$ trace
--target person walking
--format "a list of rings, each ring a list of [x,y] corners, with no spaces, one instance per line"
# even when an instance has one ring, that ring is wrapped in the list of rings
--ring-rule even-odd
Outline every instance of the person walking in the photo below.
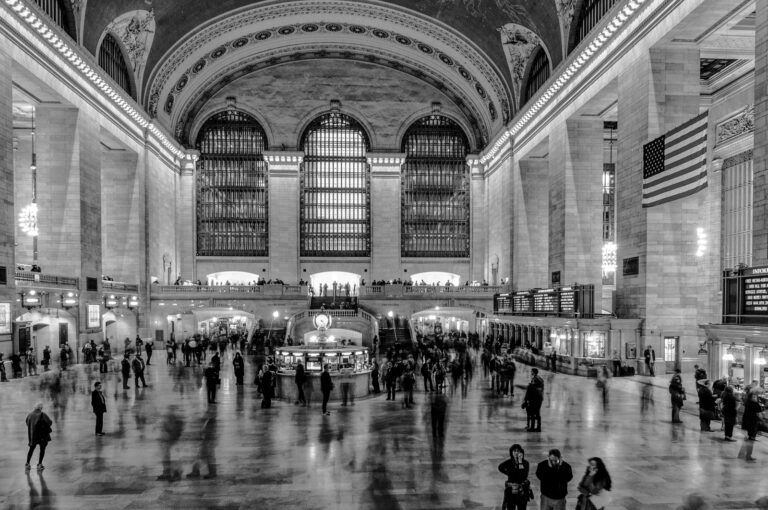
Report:
[[[320,378],[321,392],[323,396],[322,405],[322,411],[324,415],[330,415],[330,413],[327,409],[327,404],[330,398],[330,394],[334,387],[329,371],[330,366],[325,363],[324,368]]]
[[[408,368],[402,377],[401,382],[403,393],[402,409],[411,408],[414,402],[413,397],[413,389],[415,385],[415,377],[412,370]]]
[[[603,365],[598,371],[596,386],[601,394],[603,410],[605,411],[607,407],[609,398],[609,381],[611,374],[607,366]]]
[[[123,389],[131,389],[128,385],[128,381],[130,376],[131,364],[128,359],[129,355],[126,353],[121,361],[121,370],[123,382]]]
[[[147,387],[144,376],[145,365],[138,350],[132,362],[132,367],[134,374],[135,387],[138,389],[139,387],[139,381],[141,381],[143,387]]]
[[[151,340],[146,342],[144,347],[147,356],[147,360],[146,364],[147,366],[151,365],[151,359],[153,351],[153,343]]]
[[[373,389],[373,394],[378,394],[381,392],[380,387],[379,378],[380,374],[378,362],[374,360],[371,375],[371,381]]]
[[[39,446],[39,454],[37,468],[38,472],[44,470],[43,461],[47,445],[51,441],[52,421],[48,415],[42,411],[43,407],[43,402],[38,402],[35,406],[33,411],[26,416],[26,423],[28,435],[28,443],[29,449],[27,455],[25,466],[25,470],[29,471],[31,469],[30,462],[33,454],[36,447]]]
[[[432,368],[430,359],[425,359],[421,367],[421,374],[423,378],[424,384],[424,392],[433,392],[434,388],[432,380]]]
[[[614,377],[619,377],[621,374],[621,358],[618,350],[613,350],[612,356],[613,374]]]
[[[699,399],[699,404],[700,426],[701,431],[711,432],[710,421],[716,417],[716,406],[713,394],[709,387],[709,379],[699,379],[697,382],[697,391]]]
[[[603,461],[599,457],[588,458],[588,466],[584,475],[578,486],[579,493],[577,510],[601,510],[607,506],[609,498],[607,493],[612,489],[612,481]]]
[[[102,387],[101,382],[97,381],[94,385],[94,389],[91,395],[91,402],[93,411],[96,416],[95,434],[98,436],[103,436],[103,416],[107,411],[106,400],[102,392]]]
[[[655,360],[655,353],[652,345],[648,345],[644,352],[644,356],[646,368],[651,377],[655,376],[654,370]]]
[[[387,400],[395,400],[396,387],[398,375],[398,371],[394,365],[389,361],[387,361],[387,369],[385,375],[384,374],[387,393]]]
[[[524,449],[518,444],[513,444],[509,450],[510,458],[501,463],[498,467],[499,471],[507,476],[507,480],[505,484],[504,497],[502,505],[502,510],[525,510],[529,499],[530,483],[528,479],[529,469],[529,463],[524,457]]]
[[[31,346],[27,351],[26,355],[28,375],[38,375],[37,368],[37,358],[34,350]]]
[[[304,392],[304,385],[306,381],[306,373],[303,365],[300,360],[297,364],[295,372],[295,383],[297,387],[297,399],[294,404],[300,404],[305,407],[307,403]]]
[[[46,345],[43,350],[43,358],[41,363],[44,367],[44,371],[48,371],[51,363],[51,351],[50,347]]]
[[[207,397],[208,403],[216,403],[216,392],[218,381],[218,373],[211,363],[204,371],[204,376],[206,383]]]
[[[267,409],[271,408],[271,402],[274,395],[274,390],[276,379],[276,377],[271,364],[266,366],[262,379],[262,395],[263,399],[260,408]]]
[[[244,384],[243,380],[244,378],[244,361],[242,356],[240,352],[236,352],[232,362],[233,364],[234,373],[236,378],[236,385],[240,386]]]
[[[672,423],[682,423],[680,416],[680,411],[683,406],[683,403],[685,399],[685,391],[682,383],[682,379],[680,373],[680,369],[676,369],[675,374],[672,378],[669,385],[669,390],[672,407]]]
[[[733,386],[728,385],[724,389],[721,395],[722,402],[721,406],[725,441],[736,441],[732,436],[737,417],[737,403]]]
[[[531,432],[541,432],[541,420],[540,411],[543,401],[543,394],[544,382],[538,375],[538,369],[534,368],[531,371],[531,380],[527,387],[522,407],[526,410],[527,416],[527,426],[526,431]]]
[[[537,465],[536,476],[540,480],[541,500],[541,510],[565,510],[566,506],[567,485],[573,478],[572,467],[566,462],[562,458],[561,452],[557,449],[551,449],[548,453],[548,458]]]
[[[750,392],[745,396],[746,400],[744,403],[744,410],[742,418],[742,428],[747,432],[747,440],[755,441],[756,437],[759,420],[759,414],[761,411],[761,407],[758,401],[758,392]]]

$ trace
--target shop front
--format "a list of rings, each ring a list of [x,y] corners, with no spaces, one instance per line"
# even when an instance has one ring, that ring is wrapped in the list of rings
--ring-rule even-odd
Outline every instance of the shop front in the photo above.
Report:
[[[742,389],[755,381],[764,389],[768,383],[768,327],[764,326],[732,325],[703,325],[707,335],[706,348],[708,352],[708,374],[710,379],[717,379],[725,376],[737,390]]]

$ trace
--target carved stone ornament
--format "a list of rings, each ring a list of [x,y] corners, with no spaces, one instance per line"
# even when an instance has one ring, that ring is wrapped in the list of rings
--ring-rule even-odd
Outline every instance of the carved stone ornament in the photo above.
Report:
[[[753,132],[755,116],[754,105],[748,105],[743,110],[733,117],[717,125],[716,132],[717,143],[719,144],[723,142],[739,136],[743,134]]]
[[[518,100],[522,88],[525,70],[529,59],[537,46],[541,44],[539,37],[532,31],[522,26],[510,23],[498,29],[501,34],[502,42],[508,61],[514,89],[514,97]]]
[[[116,36],[123,44],[130,64],[136,75],[136,82],[141,83],[141,78],[154,37],[156,27],[154,11],[137,10],[123,14],[108,25],[106,30]]]
[[[563,40],[567,41],[569,37],[570,26],[573,20],[575,9],[575,0],[556,0],[556,4],[557,12],[561,27]]]

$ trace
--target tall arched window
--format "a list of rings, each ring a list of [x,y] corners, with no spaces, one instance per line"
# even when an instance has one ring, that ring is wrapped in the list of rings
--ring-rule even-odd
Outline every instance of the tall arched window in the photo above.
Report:
[[[74,20],[71,12],[67,7],[63,0],[34,0],[37,5],[48,15],[55,24],[64,29],[66,33],[76,40],[76,36],[74,28]]]
[[[197,178],[197,254],[201,256],[268,256],[268,223],[267,166],[262,154],[268,148],[266,135],[261,125],[251,115],[235,110],[229,110],[214,115],[205,122],[199,133],[196,146],[201,153]]]
[[[467,137],[459,126],[452,120],[440,115],[432,115],[416,121],[405,134],[402,145],[406,157],[402,172],[401,195],[402,206],[401,255],[405,257],[468,257],[470,253],[470,219],[469,168],[465,160],[468,149]]]
[[[578,15],[578,20],[574,39],[569,51],[576,47],[599,22],[602,18],[615,4],[618,0],[583,0],[581,9]]]
[[[368,136],[362,126],[352,118],[336,111],[323,115],[313,121],[304,132],[301,143],[304,154],[301,177],[301,256],[333,256],[370,257],[370,170],[365,156],[370,147]]]
[[[131,78],[131,71],[126,62],[121,48],[119,44],[112,35],[107,33],[102,41],[99,50],[99,65],[119,86],[135,99],[135,94],[133,90]]]
[[[548,58],[546,52],[543,47],[539,46],[533,58],[530,68],[522,102],[523,105],[532,98],[537,91],[549,79],[550,73],[550,68]]]

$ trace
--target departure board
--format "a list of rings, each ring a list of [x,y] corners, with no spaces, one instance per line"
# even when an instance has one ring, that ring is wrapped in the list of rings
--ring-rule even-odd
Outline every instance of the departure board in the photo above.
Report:
[[[559,311],[563,313],[572,313],[576,311],[576,293],[573,288],[568,287],[560,290],[560,296]]]
[[[743,281],[743,313],[748,314],[753,314],[768,315],[768,268],[762,267],[760,268],[752,268],[746,271]]]

